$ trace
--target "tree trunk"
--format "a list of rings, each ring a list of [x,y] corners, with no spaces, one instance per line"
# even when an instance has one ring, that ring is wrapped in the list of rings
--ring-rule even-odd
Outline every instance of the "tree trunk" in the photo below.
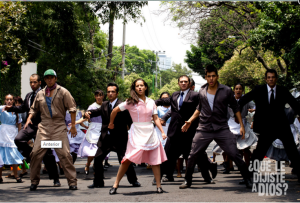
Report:
[[[92,48],[91,52],[94,63],[96,61],[94,51],[94,47],[93,38],[95,31],[95,29],[92,29],[89,21],[88,20],[88,24],[90,36],[90,43],[92,44]],[[86,6],[87,5],[83,4],[83,8],[85,13],[86,18],[88,19],[86,8]]]
[[[108,57],[107,62],[106,69],[109,69],[111,65],[111,60],[113,56],[112,52],[113,48],[113,36],[114,24],[115,12],[116,7],[112,2],[110,7],[109,24],[109,38],[108,53]]]
[[[281,59],[277,59],[277,63],[280,69],[282,74],[284,74],[285,73],[285,69],[282,64],[280,60]]]

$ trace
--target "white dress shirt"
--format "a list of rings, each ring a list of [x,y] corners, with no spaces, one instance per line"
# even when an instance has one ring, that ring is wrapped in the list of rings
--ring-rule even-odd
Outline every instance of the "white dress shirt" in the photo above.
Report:
[[[113,102],[109,102],[110,105],[111,103],[112,108],[113,108],[118,99],[117,97]]]
[[[187,90],[183,91],[184,93],[183,97],[183,101],[184,101],[186,96],[190,89],[188,88]],[[178,104],[178,109],[180,109],[179,106],[179,104],[181,96],[182,91],[181,90],[177,100]]]
[[[270,88],[268,84],[267,86],[268,92],[268,100],[270,104],[270,100],[272,92],[271,90],[272,90],[271,86]],[[274,100],[276,97],[276,84],[273,88],[274,92]]]

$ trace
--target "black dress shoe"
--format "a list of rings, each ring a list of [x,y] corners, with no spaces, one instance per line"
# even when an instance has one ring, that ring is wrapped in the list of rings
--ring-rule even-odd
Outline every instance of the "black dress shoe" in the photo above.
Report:
[[[78,189],[76,185],[71,185],[70,187],[69,185],[69,190],[77,190]]]
[[[244,179],[245,181],[246,187],[250,189],[252,189],[253,184],[250,178],[246,179]]]
[[[61,185],[60,181],[58,180],[60,179],[54,179],[53,183],[55,184],[52,186],[56,187],[60,187]]]
[[[174,182],[174,178],[172,177],[166,177],[162,179],[162,182]]]
[[[191,184],[186,181],[181,185],[180,185],[179,189],[185,189],[191,187]]]
[[[15,178],[18,184],[19,183],[23,183],[22,179],[20,177],[16,177],[18,178]]]
[[[223,171],[223,174],[230,174],[230,170],[226,169]]]
[[[239,184],[245,184],[245,180],[244,179],[240,181]]]
[[[109,191],[109,194],[112,195],[117,193],[117,188],[112,187]]]
[[[205,184],[215,184],[215,182],[211,179],[209,180],[204,180]]]
[[[131,185],[134,187],[140,187],[142,185],[137,181]]]
[[[217,175],[217,171],[218,173],[217,168],[217,163],[215,162],[213,163],[211,163],[209,169],[212,175],[212,179],[216,179],[215,178]]]
[[[0,184],[3,183],[3,179],[1,177],[0,180]]]
[[[30,191],[35,191],[37,189],[37,185],[33,184],[31,184],[30,189]]]
[[[100,188],[104,187],[104,183],[103,185],[97,185],[93,184],[88,186],[87,187],[91,189],[94,188]]]
[[[157,188],[157,193],[164,193],[164,190],[160,187]]]
[[[107,168],[103,167],[103,171],[107,171]]]
[[[152,182],[152,185],[156,185],[157,183],[155,177]]]

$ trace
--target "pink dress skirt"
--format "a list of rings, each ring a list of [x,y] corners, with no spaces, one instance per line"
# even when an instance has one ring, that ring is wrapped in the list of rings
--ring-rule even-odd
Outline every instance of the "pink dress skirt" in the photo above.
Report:
[[[165,152],[159,136],[154,128],[153,124],[150,122],[134,122],[131,127],[128,138],[127,147],[125,155],[122,161],[122,163],[128,159],[130,161],[137,164],[146,163],[153,165],[159,165],[163,162],[167,160]]]

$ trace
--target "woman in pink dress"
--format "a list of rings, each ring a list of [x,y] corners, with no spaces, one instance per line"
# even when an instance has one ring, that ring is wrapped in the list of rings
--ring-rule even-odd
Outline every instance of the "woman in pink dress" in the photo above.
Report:
[[[152,118],[158,128],[161,131],[163,139],[167,138],[163,130],[157,114],[157,111],[155,103],[152,99],[148,98],[148,84],[142,79],[137,79],[132,84],[130,93],[131,97],[125,102],[114,108],[111,114],[110,121],[108,128],[113,130],[114,126],[114,120],[118,112],[128,110],[132,118],[133,122],[130,129],[126,152],[118,172],[115,183],[109,192],[111,195],[116,193],[119,183],[132,162],[137,164],[146,163],[152,165],[152,169],[156,180],[158,193],[163,193],[160,182],[161,177],[160,174],[160,164],[167,160],[165,152],[159,137],[157,134],[151,121]]]

